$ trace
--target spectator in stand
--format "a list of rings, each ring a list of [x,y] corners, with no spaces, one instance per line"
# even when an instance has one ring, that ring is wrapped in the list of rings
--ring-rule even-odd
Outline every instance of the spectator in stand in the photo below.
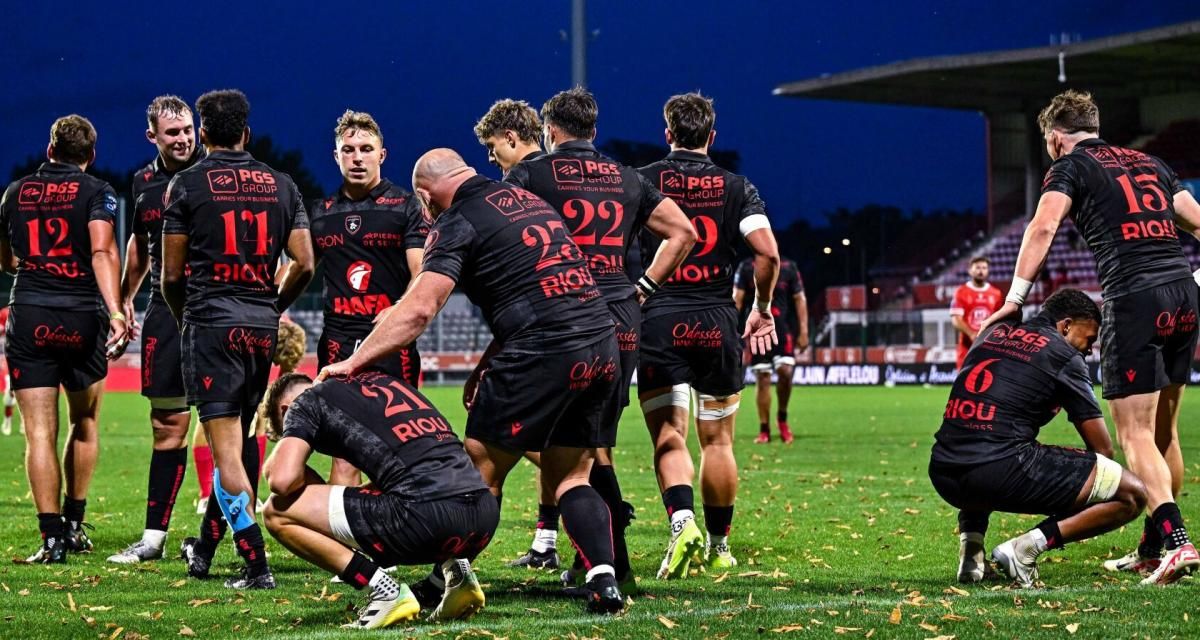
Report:
[[[951,322],[959,333],[956,360],[956,368],[961,368],[967,353],[981,327],[983,322],[1003,304],[1003,292],[987,281],[989,266],[988,257],[976,256],[970,262],[968,272],[970,279],[956,290],[950,310]]]

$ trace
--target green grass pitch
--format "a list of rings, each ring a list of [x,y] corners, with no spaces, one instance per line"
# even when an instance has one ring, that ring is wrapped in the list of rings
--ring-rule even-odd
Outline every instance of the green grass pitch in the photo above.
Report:
[[[946,388],[798,388],[791,403],[794,445],[755,445],[756,419],[748,388],[735,438],[742,479],[731,542],[740,567],[666,584],[653,578],[669,533],[653,474],[649,441],[636,403],[625,413],[616,460],[625,495],[638,508],[629,541],[642,591],[620,617],[604,618],[584,615],[581,603],[557,598],[555,574],[509,569],[503,564],[527,548],[536,511],[535,475],[525,462],[509,478],[499,532],[476,566],[488,596],[487,608],[469,622],[440,625],[422,623],[381,632],[396,637],[481,638],[739,638],[743,637],[1014,638],[1163,638],[1200,636],[1200,607],[1191,578],[1171,588],[1141,588],[1134,577],[1104,574],[1099,561],[1125,552],[1135,543],[1141,524],[1042,557],[1043,590],[1016,590],[1001,582],[960,589],[954,581],[957,549],[954,512],[937,497],[926,477],[928,452],[947,393]],[[179,541],[196,530],[194,469],[190,469],[168,537],[169,559],[135,567],[108,565],[103,559],[141,534],[150,437],[146,402],[134,394],[111,394],[102,411],[102,452],[88,506],[97,550],[55,569],[4,562],[0,567],[0,638],[341,637],[358,594],[298,559],[267,538],[279,589],[269,592],[232,593],[215,580],[187,580],[177,555]],[[0,439],[0,546],[7,557],[20,559],[33,551],[39,539],[23,468],[23,440],[16,435]],[[457,428],[464,423],[459,387],[426,389]],[[1032,526],[1038,518],[996,515],[989,531],[990,545]],[[1197,459],[1199,405],[1186,404],[1181,429],[1188,461]],[[228,543],[218,553],[213,574],[222,578],[233,573],[239,561]],[[1077,443],[1073,430],[1061,418],[1044,430],[1047,442]],[[1181,502],[1184,513],[1200,523],[1200,501],[1186,495]],[[415,567],[398,573],[404,580],[417,580],[423,569]],[[1188,485],[1195,483],[1198,465],[1189,463]]]

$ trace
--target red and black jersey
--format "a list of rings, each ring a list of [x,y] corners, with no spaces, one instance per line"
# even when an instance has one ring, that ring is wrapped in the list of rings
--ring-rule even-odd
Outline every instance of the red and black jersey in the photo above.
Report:
[[[1174,171],[1158,158],[1135,150],[1114,146],[1097,138],[1080,141],[1071,153],[1063,156],[1053,163],[1045,178],[1042,192],[1057,191],[1072,198],[1070,215],[1094,255],[1105,299],[1191,277],[1191,271],[1179,241],[1174,219],[1173,196],[1184,189]]]
[[[177,172],[167,170],[159,156],[153,161],[134,174],[132,189],[133,217],[132,226],[132,234],[146,237],[150,263],[149,271],[152,299],[161,299],[161,270],[163,215],[165,195],[168,184]],[[198,146],[184,169],[193,165],[206,154],[203,147]]]
[[[588,266],[607,301],[612,302],[632,297],[636,292],[626,272],[625,262],[630,244],[664,196],[636,171],[600,154],[588,140],[572,140],[559,145],[554,152],[522,161],[506,175],[505,180],[533,192],[551,204],[563,217],[575,242],[587,257]]]
[[[393,304],[403,295],[413,276],[408,267],[406,250],[423,248],[429,229],[429,224],[418,199],[409,192],[384,179],[361,201],[350,200],[340,189],[336,196],[314,203],[310,210],[315,259],[323,265],[325,300],[324,317],[326,326],[344,331],[369,333],[376,315]]]
[[[115,222],[118,205],[116,194],[109,184],[82,171],[75,165],[53,162],[42,163],[35,173],[11,183],[0,201],[0,236],[9,243],[18,263],[18,270],[11,292],[10,304],[27,304],[79,311],[91,308],[102,308],[103,304],[92,268],[92,247],[88,226],[91,221]]]
[[[794,261],[781,257],[778,278],[772,294],[771,311],[775,321],[777,332],[781,336],[786,334],[798,336],[798,311],[795,304],[795,296],[805,293],[802,276]],[[749,307],[755,298],[756,288],[754,277],[754,263],[752,257],[741,261],[734,279],[734,286],[744,292],[744,306]]]
[[[765,206],[756,188],[745,177],[731,173],[714,164],[707,155],[683,150],[673,151],[663,160],[639,169],[640,173],[665,196],[673,199],[689,217],[699,237],[689,254],[660,290],[645,302],[645,314],[654,314],[657,310],[710,308],[715,304],[730,304],[736,257],[735,249],[742,236],[739,226],[742,220],[753,215],[766,215]],[[662,241],[652,233],[643,232],[641,239],[643,263],[648,267]]]
[[[971,465],[985,463],[1021,453],[1023,447],[1034,443],[1041,428],[1064,408],[1070,421],[1076,424],[1102,415],[1083,356],[1059,334],[1053,322],[1040,315],[1022,324],[998,323],[977,338],[957,376],[945,408],[941,427],[937,433],[932,455],[933,461],[953,465]]]
[[[188,169],[178,173],[168,185],[163,233],[188,235],[187,265],[189,272],[183,321],[211,326],[233,326],[277,328],[280,311],[276,306],[278,291],[274,279],[275,269],[292,230],[309,228],[308,218],[297,188],[289,176],[257,161],[246,151],[215,151]]]
[[[305,441],[317,452],[347,460],[363,471],[377,490],[413,501],[429,501],[487,489],[447,419],[415,388],[400,379],[382,372],[372,371],[349,377],[327,379],[301,394],[293,401],[285,415],[283,438],[294,437]]]
[[[456,281],[481,310],[494,336],[510,351],[525,349],[541,353],[573,350],[592,343],[613,330],[613,320],[588,267],[585,257],[573,240],[561,216],[546,202],[526,189],[474,175],[458,188],[451,206],[438,217],[431,230],[425,248],[423,271],[440,273]]]

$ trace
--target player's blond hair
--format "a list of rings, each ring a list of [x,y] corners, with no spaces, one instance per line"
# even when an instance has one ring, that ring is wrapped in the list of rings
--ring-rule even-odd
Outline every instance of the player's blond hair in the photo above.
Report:
[[[371,114],[348,109],[338,118],[335,130],[335,147],[341,145],[343,138],[358,131],[366,132],[378,138],[380,147],[383,147],[383,137],[380,127]]]
[[[1059,129],[1069,134],[1079,132],[1098,133],[1100,124],[1099,110],[1090,93],[1073,90],[1068,90],[1054,97],[1048,106],[1041,111],[1038,117],[1038,124],[1043,135],[1048,135],[1052,130]]]
[[[61,162],[77,164],[85,163],[89,161],[95,148],[97,137],[96,129],[88,119],[80,115],[72,114],[57,119],[52,125],[50,131],[50,145],[53,149],[54,159]]]
[[[278,331],[277,346],[273,362],[280,367],[280,374],[294,371],[306,352],[307,342],[307,334],[301,326],[290,320],[280,319]]]
[[[273,441],[278,441],[283,435],[283,417],[280,408],[280,400],[294,385],[313,382],[311,378],[305,374],[297,372],[290,372],[282,375],[272,383],[265,394],[262,402],[259,407],[257,416],[258,424],[262,425],[268,438]]]
[[[502,99],[495,102],[484,116],[475,124],[474,133],[481,144],[506,130],[512,130],[524,143],[537,144],[541,135],[542,125],[536,109],[523,100]]]
[[[190,114],[191,110],[185,101],[177,96],[168,94],[156,97],[148,106],[146,112],[147,120],[149,128],[153,131],[157,131],[158,119],[165,116],[176,117],[181,117],[185,114]]]

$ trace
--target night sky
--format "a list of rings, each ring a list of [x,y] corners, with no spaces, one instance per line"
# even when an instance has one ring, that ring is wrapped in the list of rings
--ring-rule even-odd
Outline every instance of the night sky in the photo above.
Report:
[[[191,103],[204,90],[237,86],[251,98],[251,130],[269,135],[283,148],[299,148],[327,191],[340,181],[331,155],[334,120],[347,107],[373,112],[382,125],[390,153],[384,174],[407,186],[413,159],[432,146],[450,146],[494,176],[470,129],[496,98],[524,98],[536,106],[570,84],[570,1],[447,2],[107,3],[7,3],[0,31],[0,167],[8,168],[45,149],[49,124],[57,116],[76,111],[92,119],[99,131],[98,166],[124,171],[154,156],[143,136],[145,105],[159,93],[177,93]],[[616,138],[662,143],[661,105],[670,94],[698,88],[717,100],[717,147],[741,152],[743,172],[758,185],[777,224],[802,216],[818,222],[832,207],[884,203],[909,208],[984,208],[983,121],[974,113],[778,98],[770,93],[780,83],[916,57],[1045,45],[1053,33],[1067,32],[1091,38],[1200,18],[1200,2],[914,2],[664,2],[591,0],[588,28],[597,32],[590,46],[589,85],[600,103],[599,141]]]

